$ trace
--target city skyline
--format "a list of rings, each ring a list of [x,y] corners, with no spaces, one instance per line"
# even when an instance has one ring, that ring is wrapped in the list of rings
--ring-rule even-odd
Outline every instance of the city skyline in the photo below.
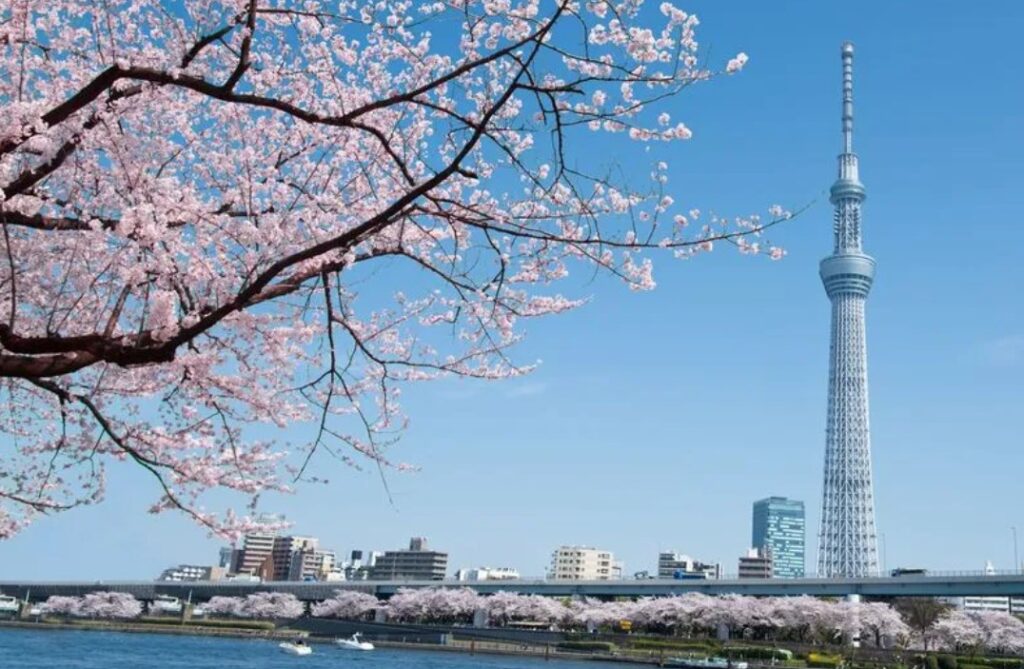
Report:
[[[876,437],[880,536],[886,536],[887,566],[980,569],[986,559],[1006,567],[1012,560],[1011,526],[1023,526],[1013,482],[1024,465],[1012,413],[1023,399],[1018,376],[1024,367],[1024,322],[1020,313],[1021,253],[1014,243],[991,244],[1014,233],[1006,215],[1022,204],[1019,191],[1021,140],[1013,130],[1021,92],[987,87],[1011,74],[997,36],[1020,18],[1020,9],[1006,6],[968,17],[955,28],[896,8],[877,9],[887,18],[869,35],[867,22],[822,8],[811,8],[796,27],[751,5],[749,16],[737,20],[709,4],[696,8],[717,50],[750,52],[749,71],[697,94],[712,111],[693,110],[695,138],[678,156],[686,200],[729,213],[752,211],[778,201],[794,209],[812,199],[817,203],[771,234],[790,254],[780,264],[716,254],[686,264],[656,263],[657,292],[639,296],[581,276],[577,288],[594,296],[593,304],[561,321],[535,325],[518,357],[545,360],[534,376],[498,384],[447,383],[409,390],[405,399],[413,424],[394,455],[424,467],[419,474],[387,473],[395,502],[391,506],[375,474],[337,468],[330,486],[304,488],[296,497],[266,496],[265,507],[280,510],[334,548],[399,545],[404,537],[423,533],[465,567],[498,562],[493,556],[519,550],[522,573],[541,573],[553,546],[569,541],[613,548],[631,570],[667,547],[730,566],[745,548],[750,502],[775,493],[807,501],[811,528],[820,494],[822,393],[827,317],[814,272],[831,234],[827,190],[835,125],[835,47],[846,37],[858,44],[858,112],[860,146],[871,156],[872,253],[885,263],[885,279],[872,294],[872,425]],[[16,576],[151,577],[170,564],[213,554],[221,544],[182,518],[149,516],[128,501],[151,498],[149,485],[114,467],[108,503],[41,521],[0,547],[0,571]],[[961,56],[936,52],[936,45],[961,39],[979,48],[986,66],[981,87]],[[55,556],[84,541],[98,551],[69,564]],[[792,42],[809,35],[794,51],[774,48],[763,28]],[[955,100],[939,94],[948,76],[962,83]],[[640,333],[640,345],[622,345],[623,333]],[[816,564],[816,540],[810,539],[807,563]],[[992,117],[978,122],[979,107]]]

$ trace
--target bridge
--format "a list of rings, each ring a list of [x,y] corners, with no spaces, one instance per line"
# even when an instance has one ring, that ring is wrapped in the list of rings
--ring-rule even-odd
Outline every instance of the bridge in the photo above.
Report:
[[[307,602],[327,599],[339,590],[357,590],[386,599],[402,588],[449,587],[468,587],[484,595],[501,591],[557,597],[591,597],[601,599],[667,596],[695,592],[711,595],[735,594],[753,596],[795,596],[838,597],[855,594],[872,598],[983,596],[1024,597],[1024,573],[1009,574],[925,575],[908,575],[893,577],[830,579],[771,579],[563,581],[533,579],[465,582],[457,581],[248,582],[228,580],[200,582],[143,581],[31,582],[0,581],[0,593],[33,602],[42,601],[53,595],[78,596],[97,591],[116,591],[129,593],[140,600],[151,601],[158,595],[168,595],[195,602],[205,601],[215,596],[240,596],[269,591],[290,593]]]

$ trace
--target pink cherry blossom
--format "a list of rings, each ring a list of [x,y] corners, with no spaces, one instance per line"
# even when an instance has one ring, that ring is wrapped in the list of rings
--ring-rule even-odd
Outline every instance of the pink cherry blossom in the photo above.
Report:
[[[728,61],[726,68],[726,72],[731,74],[739,71],[745,66],[749,59],[748,55],[746,53],[740,52],[733,58]]]
[[[9,445],[0,458],[0,537],[10,537],[38,516],[102,501],[108,464],[129,461],[154,481],[151,511],[181,510],[212,531],[234,538],[256,526],[256,503],[267,492],[289,492],[333,461],[407,469],[388,452],[406,423],[399,397],[403,385],[447,376],[503,379],[531,371],[513,356],[526,321],[576,308],[584,302],[550,289],[575,269],[607,271],[635,289],[654,288],[652,256],[662,250],[681,259],[762,227],[692,232],[675,223],[666,170],[659,169],[658,193],[601,164],[581,173],[574,149],[592,133],[627,134],[645,143],[687,140],[694,133],[681,121],[668,126],[673,97],[714,74],[700,64],[696,17],[668,2],[643,12],[641,0],[625,3],[518,0],[337,2],[189,0],[170,11],[158,0],[49,0],[0,8],[0,171],[0,377],[4,378],[0,429]],[[634,173],[644,153],[617,156]],[[734,73],[747,59],[740,53],[723,68]]]
[[[97,592],[87,594],[81,598],[75,610],[71,615],[94,618],[107,619],[128,619],[138,617],[142,612],[142,603],[129,594],[120,592]]]
[[[289,593],[269,592],[258,592],[243,598],[238,597],[214,596],[203,607],[209,614],[230,616],[244,618],[267,619],[291,619],[301,617],[305,611],[305,605],[293,595]]]
[[[382,606],[376,597],[368,593],[346,590],[336,592],[335,596],[330,599],[316,603],[311,610],[313,616],[320,617],[332,617],[353,620],[357,620],[365,617],[370,613]]]

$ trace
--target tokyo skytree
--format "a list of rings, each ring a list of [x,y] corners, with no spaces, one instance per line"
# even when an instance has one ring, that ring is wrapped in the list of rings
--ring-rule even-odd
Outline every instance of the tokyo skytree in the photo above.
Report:
[[[818,575],[825,578],[878,576],[878,561],[872,476],[865,320],[865,303],[874,278],[875,260],[862,252],[861,225],[861,206],[866,194],[858,173],[858,159],[853,150],[853,89],[852,85],[853,45],[848,42],[842,45],[843,91],[842,117],[843,151],[839,156],[838,178],[831,188],[830,200],[834,207],[834,247],[832,255],[820,262],[820,276],[832,305],[828,398],[823,496],[818,563]]]

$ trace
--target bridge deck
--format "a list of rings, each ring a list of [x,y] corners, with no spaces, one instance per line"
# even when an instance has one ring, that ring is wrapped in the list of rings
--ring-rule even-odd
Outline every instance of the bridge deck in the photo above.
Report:
[[[304,601],[318,601],[331,597],[336,590],[358,590],[386,598],[401,588],[446,587],[469,587],[483,594],[504,591],[551,596],[585,596],[599,598],[665,596],[695,591],[710,595],[735,594],[758,596],[839,596],[857,594],[868,597],[950,596],[1007,596],[1024,597],[1024,574],[991,576],[909,576],[877,578],[831,579],[650,580],[580,581],[513,580],[468,582],[440,581],[256,582],[225,581],[199,582],[126,581],[65,582],[32,582],[0,581],[0,593],[39,602],[53,595],[76,596],[103,590],[127,592],[142,600],[152,600],[157,594],[170,595],[202,602],[214,596],[241,596],[264,591],[289,592]]]

